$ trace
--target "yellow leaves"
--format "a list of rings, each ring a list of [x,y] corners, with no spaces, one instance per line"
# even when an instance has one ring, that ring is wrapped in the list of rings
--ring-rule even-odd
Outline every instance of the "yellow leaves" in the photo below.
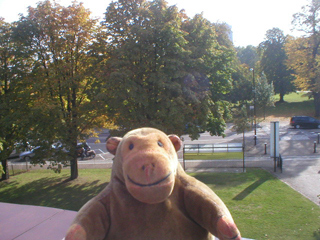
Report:
[[[320,89],[320,76],[316,66],[319,64],[319,56],[315,56],[314,53],[315,46],[313,46],[313,41],[311,41],[311,38],[299,38],[295,39],[291,37],[288,40],[285,46],[286,51],[288,56],[287,66],[295,71],[295,78],[296,76],[295,85],[301,90],[309,90],[318,92]]]

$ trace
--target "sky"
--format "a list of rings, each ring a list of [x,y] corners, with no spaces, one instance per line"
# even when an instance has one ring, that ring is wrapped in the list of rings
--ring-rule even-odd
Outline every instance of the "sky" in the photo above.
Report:
[[[293,27],[291,23],[293,19],[293,14],[301,12],[301,7],[309,4],[310,0],[166,0],[169,5],[175,5],[180,9],[184,9],[188,16],[192,18],[195,14],[202,13],[210,22],[225,22],[231,26],[233,34],[233,41],[235,46],[240,46],[244,47],[249,45],[258,46],[265,38],[266,31],[276,27],[282,30],[286,34],[297,36],[303,34],[296,31],[292,31]],[[39,0],[0,0],[0,17],[4,17],[6,22],[11,22],[19,20],[19,14],[21,13],[26,16],[28,6],[36,7]],[[103,20],[104,12],[112,0],[77,0],[84,3],[84,7],[90,9],[93,17],[99,17]],[[56,2],[64,6],[71,5],[72,0],[56,0]]]

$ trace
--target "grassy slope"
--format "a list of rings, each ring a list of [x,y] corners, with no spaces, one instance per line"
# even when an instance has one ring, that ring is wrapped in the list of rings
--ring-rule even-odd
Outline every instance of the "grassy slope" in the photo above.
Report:
[[[222,199],[226,204],[232,213],[243,236],[256,239],[299,239],[309,240],[320,239],[320,236],[314,238],[313,234],[318,234],[319,224],[320,208],[316,205],[296,192],[264,170],[251,169],[246,173],[193,173],[191,174],[211,187]],[[0,182],[0,201],[15,203],[54,207],[73,210],[78,210],[81,206],[104,188],[110,180],[110,169],[88,169],[86,170],[80,170],[80,177],[74,181],[68,181],[69,171],[65,170],[60,174],[56,174],[48,170],[36,170],[11,177],[8,181]]]
[[[297,115],[301,115],[314,116],[314,105],[313,100],[308,98],[305,93],[290,93],[290,94],[284,96],[285,103],[276,103],[276,107],[268,107],[266,111],[267,120],[268,119],[272,119],[276,118],[285,119],[289,118],[292,116]],[[258,117],[262,118],[263,114],[260,109],[257,109],[258,114],[257,112]],[[277,96],[276,98],[276,102],[278,100]]]

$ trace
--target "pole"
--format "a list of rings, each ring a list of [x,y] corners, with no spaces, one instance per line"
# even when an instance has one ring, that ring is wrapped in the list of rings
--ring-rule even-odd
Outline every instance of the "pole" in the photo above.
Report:
[[[183,147],[183,166],[184,170],[186,170],[185,167],[185,147]]]
[[[253,77],[253,96],[254,112],[254,145],[256,145],[257,139],[256,140],[257,132],[256,115],[256,88],[255,79],[254,70],[253,68],[249,69],[252,71]]]
[[[243,144],[242,148],[243,154],[243,172],[246,172],[245,165],[245,129],[243,132]]]
[[[274,172],[276,172],[276,125],[274,122]]]

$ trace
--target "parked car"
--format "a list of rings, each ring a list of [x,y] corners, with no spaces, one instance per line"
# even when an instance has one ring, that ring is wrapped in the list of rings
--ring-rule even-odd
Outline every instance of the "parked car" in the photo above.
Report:
[[[19,159],[22,161],[30,161],[31,158],[35,156],[35,151],[41,147],[38,147],[40,146],[36,147],[29,151],[25,151],[21,153],[20,152]]]
[[[319,120],[312,117],[304,116],[292,116],[290,120],[290,125],[297,129],[300,128],[316,128],[320,129],[320,122]]]
[[[24,143],[20,142],[14,144],[14,149],[12,153],[10,154],[9,159],[15,158],[19,158],[19,156],[22,152],[31,150],[32,149],[28,142]]]

